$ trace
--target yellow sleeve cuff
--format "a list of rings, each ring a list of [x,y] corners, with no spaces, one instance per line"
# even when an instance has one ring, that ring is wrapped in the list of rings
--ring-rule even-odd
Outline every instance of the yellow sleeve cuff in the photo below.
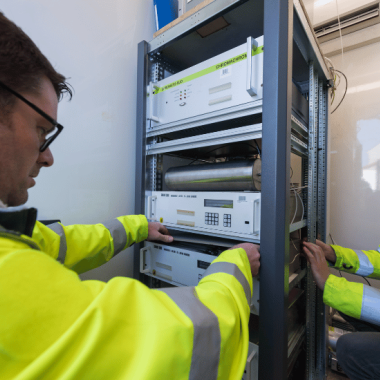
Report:
[[[344,256],[342,249],[343,248],[337,245],[331,245],[336,255],[336,259],[337,258],[335,263],[333,266],[334,268],[338,268],[338,269],[342,267]]]
[[[211,263],[222,262],[227,262],[232,263],[237,265],[246,278],[249,284],[250,288],[252,294],[253,285],[251,269],[247,254],[243,248],[235,248],[237,249],[227,250],[223,252]]]
[[[144,215],[131,215],[129,216],[122,216],[117,218],[123,225],[126,231],[127,235],[127,243],[126,248],[134,243],[138,243],[147,239],[148,235],[148,221]]]
[[[363,284],[348,281],[342,277],[338,277],[330,274],[325,284],[323,295],[323,299],[324,303],[346,314],[355,318],[360,319],[363,294]]]

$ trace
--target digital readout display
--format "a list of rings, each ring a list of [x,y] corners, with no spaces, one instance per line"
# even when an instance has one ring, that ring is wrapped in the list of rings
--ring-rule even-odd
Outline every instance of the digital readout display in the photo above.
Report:
[[[233,208],[233,201],[231,200],[221,200],[209,199],[205,199],[204,202],[204,206],[206,207],[225,208]]]

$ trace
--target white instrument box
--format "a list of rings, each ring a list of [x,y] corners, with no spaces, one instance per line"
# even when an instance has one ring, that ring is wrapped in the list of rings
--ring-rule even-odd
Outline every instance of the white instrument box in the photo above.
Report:
[[[148,89],[147,118],[152,123],[148,127],[148,132],[166,126],[178,125],[185,119],[197,118],[198,121],[216,115],[225,115],[235,111],[237,107],[242,110],[251,108],[255,102],[262,102],[263,66],[263,48],[264,38],[262,36],[256,39],[249,37],[246,43],[155,83],[151,82]]]
[[[229,236],[253,239],[259,239],[260,233],[260,224],[261,192],[192,192],[170,191],[153,191],[151,195],[147,197],[147,219],[158,221],[166,226],[181,229],[218,234],[221,236]]]
[[[140,272],[151,277],[158,279],[177,286],[196,286],[202,278],[204,273],[212,261],[216,258],[217,254],[221,253],[225,249],[202,246],[191,246],[182,243],[167,245],[144,241],[144,247],[140,251]],[[250,342],[248,355],[245,369],[242,380],[258,380],[258,346]],[[256,277],[253,280],[253,296],[251,302],[251,312],[259,316],[259,282]],[[214,254],[206,253],[211,249]]]
[[[214,259],[223,251],[228,248],[213,247],[182,243],[175,243],[168,245],[151,242],[144,242],[144,246],[140,251],[140,272],[146,275],[176,286],[196,286],[202,278],[204,273]],[[251,313],[259,315],[259,299],[260,283],[257,277],[253,277],[253,296],[251,300]]]

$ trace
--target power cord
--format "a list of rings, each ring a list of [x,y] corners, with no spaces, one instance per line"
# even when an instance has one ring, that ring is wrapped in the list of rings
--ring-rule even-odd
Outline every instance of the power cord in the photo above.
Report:
[[[289,263],[289,265],[293,264],[298,256],[300,255],[300,253],[297,248],[295,244],[293,239],[291,238],[292,243],[297,253],[294,257],[292,261],[292,262]],[[301,232],[299,229],[300,241],[301,239]]]
[[[295,187],[291,188],[295,195],[296,204],[295,211],[291,224],[293,224],[295,218],[297,213],[297,206],[298,202],[297,201],[297,197],[299,198],[302,206],[302,210],[301,219],[302,221],[304,214],[304,207],[302,199],[297,190],[304,189],[302,188],[307,188],[307,186],[303,186],[301,187]],[[289,264],[290,265],[294,263],[296,259],[300,254],[300,253],[295,244],[293,239],[292,238],[290,239],[297,253]],[[301,231],[299,228],[299,238],[301,241]]]
[[[256,147],[249,143],[245,142],[238,142],[238,144],[244,144],[250,146],[252,148],[256,149],[258,153],[260,156],[261,158],[261,152],[257,143],[255,139]],[[217,147],[207,152],[206,155],[207,155],[221,148],[220,146]],[[195,158],[194,160],[190,162],[187,166],[191,165],[195,162],[200,160],[199,158]]]
[[[331,96],[332,100],[331,101],[331,106],[335,100],[335,97],[336,91],[339,86],[341,82],[341,78],[340,74],[342,74],[345,79],[345,91],[343,96],[337,107],[331,112],[331,114],[335,112],[341,104],[343,101],[347,93],[348,85],[348,81],[346,76],[342,71],[335,69],[333,62],[329,59],[329,58],[325,57],[324,58],[329,64],[330,65],[329,70],[333,79],[333,85],[331,89]]]
[[[341,100],[337,106],[331,113],[332,114],[337,110],[345,98],[345,97],[347,93],[348,85],[348,81],[346,75],[342,72],[338,70],[335,69],[336,72],[340,73],[344,76],[345,80],[345,91]]]

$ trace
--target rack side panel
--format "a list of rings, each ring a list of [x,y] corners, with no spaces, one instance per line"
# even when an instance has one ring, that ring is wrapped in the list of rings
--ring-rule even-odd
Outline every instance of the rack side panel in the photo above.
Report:
[[[272,0],[264,2],[264,34],[265,38],[263,123],[262,172],[262,211],[261,224],[262,228],[261,241],[260,299],[259,370],[259,379],[286,379],[287,373],[288,334],[287,329],[287,316],[289,285],[289,221],[290,167],[290,141],[291,119],[292,83],[292,51],[293,1]]]
[[[145,158],[146,152],[146,98],[147,94],[146,90],[147,86],[148,70],[148,54],[148,44],[145,40],[138,44],[137,87],[137,101],[136,124],[136,161],[135,184],[135,215],[144,214],[145,190],[145,182],[146,162]],[[140,253],[140,244],[135,244],[134,249],[133,278],[139,279],[140,277],[139,259]]]

